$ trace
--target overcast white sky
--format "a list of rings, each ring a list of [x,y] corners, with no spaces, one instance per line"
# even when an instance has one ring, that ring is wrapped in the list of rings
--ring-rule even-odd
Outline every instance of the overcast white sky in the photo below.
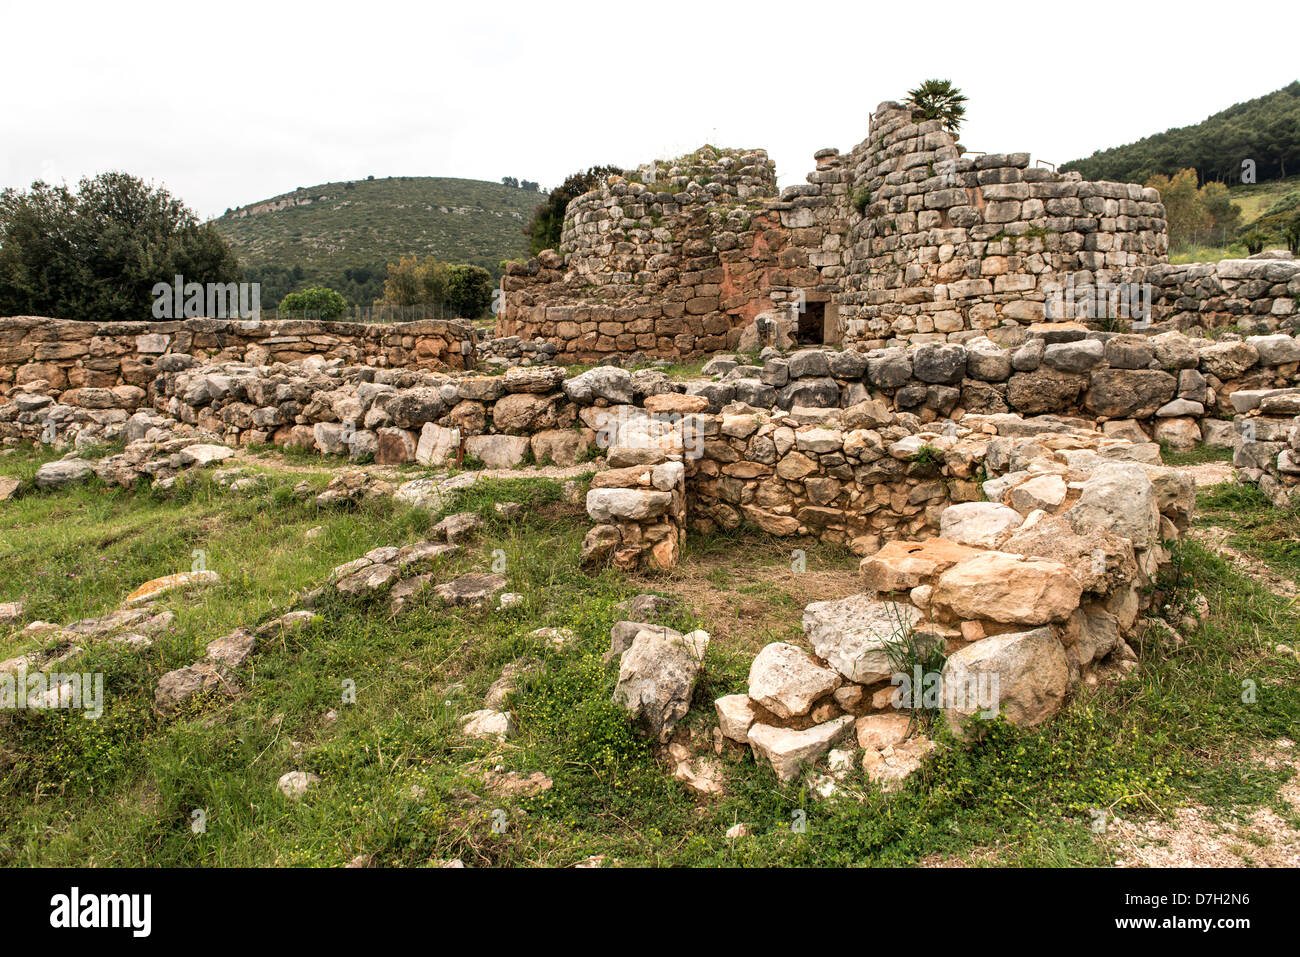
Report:
[[[436,175],[497,181],[507,174],[553,186],[574,170],[602,162],[628,166],[692,150],[703,143],[768,149],[783,185],[804,181],[814,151],[829,145],[845,151],[866,136],[868,112],[928,77],[951,78],[971,98],[961,139],[970,150],[1021,151],[1057,163],[1203,117],[1296,80],[1300,4],[1291,1],[1175,10],[1166,3],[1031,3],[705,2],[546,3],[230,2],[185,6],[178,2],[19,3],[0,0],[0,187],[69,180],[115,168],[164,184],[204,217],[302,186],[372,175]]]

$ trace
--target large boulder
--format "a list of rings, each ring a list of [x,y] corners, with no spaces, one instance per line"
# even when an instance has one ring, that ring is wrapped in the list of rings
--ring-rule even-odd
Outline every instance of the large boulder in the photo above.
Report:
[[[1084,401],[1088,411],[1111,418],[1146,418],[1151,416],[1161,407],[1173,399],[1177,391],[1178,380],[1171,374],[1158,370],[1145,369],[1141,370],[1109,369],[1093,373]]]
[[[906,349],[900,348],[891,348],[868,354],[867,381],[874,388],[891,391],[906,385],[912,378],[912,361]]]
[[[765,759],[770,763],[779,779],[786,782],[794,780],[805,766],[821,757],[837,740],[848,735],[854,726],[854,716],[846,715],[801,731],[754,723],[750,728],[748,740],[756,759]]]
[[[541,394],[550,393],[559,389],[564,379],[564,369],[554,366],[535,366],[529,367],[517,366],[509,369],[503,378],[504,385],[507,392],[513,394]]]
[[[501,435],[481,435],[469,437],[465,442],[466,453],[478,458],[489,468],[515,468],[524,462],[531,448],[531,440],[529,436]]]
[[[967,359],[965,348],[958,344],[927,343],[916,348],[912,355],[913,375],[919,380],[926,383],[949,384],[959,383],[966,375]]]
[[[390,427],[378,428],[376,434],[374,460],[377,465],[399,465],[415,460],[418,447],[417,441],[413,433],[407,430]]]
[[[182,465],[188,467],[205,467],[225,460],[235,454],[234,449],[225,446],[210,444],[195,444],[182,449],[179,453],[179,458]]]
[[[1067,373],[1083,373],[1089,371],[1101,363],[1104,357],[1104,345],[1100,340],[1085,339],[1077,341],[1046,344],[1042,359],[1042,365]]]
[[[508,433],[532,433],[542,429],[554,428],[557,424],[556,413],[557,397],[530,393],[511,393],[502,398],[492,407],[492,416],[494,425],[497,430]]]
[[[780,408],[788,410],[796,406],[815,408],[833,408],[839,406],[840,392],[839,385],[835,379],[827,377],[802,379],[794,381],[779,391],[777,395],[777,404]]]
[[[565,381],[563,385],[564,392],[570,400],[583,405],[592,405],[599,401],[609,404],[631,404],[634,398],[632,375],[626,370],[612,366],[600,366]]]
[[[1244,373],[1259,362],[1260,354],[1255,347],[1247,342],[1239,341],[1216,342],[1199,350],[1200,371],[1226,381],[1240,378]]]
[[[1008,506],[991,502],[966,502],[949,506],[940,516],[940,537],[963,545],[979,548],[998,548],[1005,539],[1022,524],[1023,518],[1015,509]]]
[[[1146,336],[1135,334],[1121,334],[1108,339],[1104,345],[1104,352],[1107,363],[1112,369],[1136,370],[1147,369],[1154,358],[1156,352]]]
[[[85,460],[73,458],[46,463],[37,470],[34,483],[41,489],[57,489],[84,481],[92,474],[92,463]]]
[[[1026,415],[1060,412],[1074,406],[1087,383],[1086,377],[1077,374],[1065,373],[1045,367],[1040,367],[1031,371],[1014,373],[1008,381],[1007,401],[1012,408]]]
[[[1065,565],[1049,560],[1030,558],[999,552],[985,552],[955,565],[943,573],[933,587],[931,607],[933,613],[945,612],[956,620],[991,620],[999,623],[1036,625],[1065,620],[1079,606],[1082,590],[1081,584]]]
[[[1097,527],[1076,531],[1067,517],[1063,515],[1043,519],[1028,529],[1015,532],[1001,544],[1000,550],[1007,553],[1050,559],[1070,568],[1086,593],[1107,594],[1130,582],[1137,575],[1137,565],[1131,542]]]
[[[585,567],[596,566],[606,562],[621,543],[621,533],[617,525],[601,524],[593,527],[585,535],[580,554],[580,564]]]
[[[508,583],[504,575],[492,573],[471,573],[459,576],[451,581],[437,586],[435,592],[448,605],[484,607],[492,597],[504,590]]]
[[[777,642],[766,645],[755,658],[750,668],[748,680],[750,697],[778,717],[787,719],[807,714],[817,700],[834,691],[842,682],[841,676],[819,664],[803,650],[784,642]]]
[[[791,379],[826,377],[831,375],[831,367],[828,354],[824,349],[803,349],[792,354],[789,358],[787,366],[788,374]]]
[[[986,382],[1001,382],[1009,378],[1012,368],[1010,351],[999,346],[984,335],[966,342],[966,373],[969,378]]]
[[[171,714],[183,707],[186,703],[199,694],[218,692],[232,696],[238,688],[226,671],[218,663],[202,660],[191,665],[171,671],[163,675],[155,689],[155,709],[163,714]]]
[[[1045,473],[1034,477],[1012,488],[1009,495],[1009,504],[1021,514],[1027,515],[1037,509],[1051,511],[1064,502],[1068,492],[1067,485],[1063,477],[1055,473]]]
[[[1023,726],[1035,726],[1060,710],[1068,687],[1069,667],[1065,652],[1051,627],[1041,627],[1029,631],[997,635],[976,641],[949,656],[943,670],[945,715],[952,730],[960,736],[967,718],[976,713],[993,710],[987,706],[991,700],[1009,722]]]
[[[1161,369],[1173,371],[1196,367],[1198,363],[1198,356],[1196,348],[1186,336],[1176,331],[1170,331],[1150,338],[1150,343],[1155,351],[1155,360]]]
[[[1182,452],[1192,451],[1202,443],[1202,434],[1200,425],[1195,418],[1187,417],[1160,418],[1155,422],[1154,433],[1155,441],[1167,444],[1171,450]]]
[[[1110,462],[1099,467],[1080,485],[1080,499],[1065,513],[1076,532],[1082,534],[1093,528],[1106,530],[1129,540],[1136,549],[1147,549],[1159,539],[1160,514],[1153,486],[1144,467],[1136,463]]]
[[[667,491],[614,488],[593,488],[587,493],[586,506],[589,516],[595,521],[604,523],[613,520],[642,521],[664,514],[672,503],[672,493]]]
[[[661,743],[667,741],[677,723],[689,710],[693,690],[709,641],[709,634],[700,630],[682,636],[666,628],[648,628],[638,634],[622,657],[613,701],[627,709],[643,731]]]
[[[452,429],[430,422],[422,427],[415,453],[416,462],[425,466],[438,466],[443,464],[454,455],[460,445],[461,435],[458,429]]]
[[[1300,341],[1286,334],[1277,334],[1264,336],[1251,336],[1246,338],[1246,343],[1255,348],[1261,365],[1274,366],[1300,362]]]
[[[896,540],[888,543],[873,555],[866,558],[860,563],[860,573],[864,588],[871,592],[886,593],[909,591],[919,585],[928,582],[943,571],[962,561],[979,554],[978,549],[941,537],[918,542]]]
[[[424,387],[399,392],[388,407],[395,426],[406,429],[422,428],[424,424],[440,418],[447,410],[448,406],[439,389]]]
[[[816,654],[847,679],[862,685],[888,679],[893,673],[888,646],[903,639],[911,627],[922,617],[920,611],[911,604],[877,601],[872,594],[857,594],[843,599],[809,604],[804,611],[802,627]]]
[[[590,447],[590,441],[583,433],[569,429],[542,430],[532,436],[531,446],[534,462],[541,464],[549,463],[561,467],[568,467],[578,464],[587,453]]]
[[[671,392],[663,392],[646,396],[644,400],[644,407],[647,412],[653,414],[682,415],[696,414],[706,412],[710,406],[707,398],[701,395],[687,395]]]

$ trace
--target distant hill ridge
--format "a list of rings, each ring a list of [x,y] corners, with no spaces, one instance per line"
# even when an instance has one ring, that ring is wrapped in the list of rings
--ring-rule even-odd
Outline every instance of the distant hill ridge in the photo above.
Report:
[[[408,255],[481,265],[497,275],[500,261],[526,255],[528,243],[522,231],[545,193],[477,180],[440,177],[388,177],[328,183],[301,188],[229,210],[213,222],[234,247],[249,280],[263,282],[263,301],[272,305],[288,292],[320,284],[336,289],[354,302],[367,304],[381,294],[386,265]]]
[[[1062,171],[1078,170],[1086,179],[1144,183],[1156,174],[1172,175],[1187,167],[1197,169],[1201,183],[1213,179],[1232,185],[1241,183],[1242,161],[1253,160],[1255,180],[1262,182],[1300,173],[1300,79],[1272,93],[1231,106],[1194,125],[1170,129],[1126,145],[1106,149],[1061,165]]]

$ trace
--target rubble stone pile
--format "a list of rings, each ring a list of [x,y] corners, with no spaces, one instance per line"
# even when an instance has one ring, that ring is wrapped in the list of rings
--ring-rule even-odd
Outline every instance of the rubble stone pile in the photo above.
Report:
[[[769,644],[754,658],[746,694],[728,695],[714,702],[722,735],[770,763],[779,778],[792,781],[832,750],[831,779],[850,757],[873,779],[890,786],[915,770],[930,747],[916,715],[923,709],[940,709],[955,734],[978,732],[978,721],[998,718],[1033,727],[1058,712],[1074,684],[1104,671],[1134,668],[1137,656],[1131,644],[1142,633],[1155,577],[1171,556],[1165,547],[1188,527],[1195,491],[1185,473],[1127,458],[1107,458],[1085,436],[1063,431],[995,439],[988,455],[1016,468],[984,483],[986,499],[953,505],[939,512],[940,536],[920,541],[894,540],[861,562],[862,593],[808,605],[802,619],[809,652],[784,642]],[[943,662],[939,671],[921,670],[937,656]]]

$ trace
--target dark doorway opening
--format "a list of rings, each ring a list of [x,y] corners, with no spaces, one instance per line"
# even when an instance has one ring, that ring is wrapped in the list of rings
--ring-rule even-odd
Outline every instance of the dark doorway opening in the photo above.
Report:
[[[821,302],[808,302],[798,318],[797,340],[800,345],[820,345],[824,343],[825,303]]]

